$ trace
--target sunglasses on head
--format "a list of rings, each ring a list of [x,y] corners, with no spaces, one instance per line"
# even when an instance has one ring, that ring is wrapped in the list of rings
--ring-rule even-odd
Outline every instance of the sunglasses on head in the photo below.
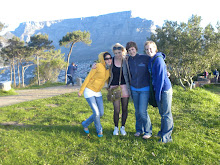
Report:
[[[113,47],[113,50],[122,50],[122,47]]]
[[[108,60],[113,58],[111,57],[107,58],[104,58],[104,60]]]

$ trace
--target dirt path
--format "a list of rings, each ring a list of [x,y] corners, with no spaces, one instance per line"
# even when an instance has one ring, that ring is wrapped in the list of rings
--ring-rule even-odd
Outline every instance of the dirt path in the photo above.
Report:
[[[6,106],[19,103],[22,102],[28,101],[45,98],[51,97],[63,94],[68,93],[79,91],[80,86],[67,86],[63,85],[65,86],[47,87],[49,88],[35,89],[19,90],[15,91],[19,94],[17,95],[10,96],[0,97],[0,107]]]

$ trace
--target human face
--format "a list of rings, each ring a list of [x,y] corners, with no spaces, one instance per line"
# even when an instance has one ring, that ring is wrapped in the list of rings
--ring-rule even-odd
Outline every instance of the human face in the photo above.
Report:
[[[114,54],[116,59],[122,59],[122,50],[114,50]]]
[[[133,57],[137,54],[137,49],[136,51],[135,47],[132,47],[128,49],[128,51],[129,55]]]
[[[145,46],[145,50],[146,54],[152,58],[153,56],[154,58],[154,56],[157,52],[156,53],[157,49],[155,46],[156,45],[150,44],[149,44]]]
[[[111,65],[112,61],[112,57],[110,55],[106,55],[108,56],[105,56],[104,61],[105,59],[105,63],[108,65]]]

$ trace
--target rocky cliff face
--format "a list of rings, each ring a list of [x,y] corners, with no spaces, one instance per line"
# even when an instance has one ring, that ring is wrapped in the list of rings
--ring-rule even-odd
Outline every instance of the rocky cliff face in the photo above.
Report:
[[[122,12],[103,15],[95,17],[91,17],[71,19],[59,20],[55,21],[39,22],[29,22],[21,23],[19,27],[12,33],[15,35],[28,42],[30,40],[30,36],[41,33],[42,34],[49,34],[49,39],[53,41],[53,45],[58,49],[60,49],[59,44],[59,40],[65,35],[69,32],[78,30],[85,31],[89,31],[91,35],[92,45],[88,46],[82,43],[77,43],[74,48],[71,57],[71,61],[94,60],[101,51],[110,51],[112,54],[111,49],[112,45],[118,42],[125,46],[128,41],[134,41],[138,44],[139,48],[139,53],[143,53],[143,45],[146,40],[146,37],[149,37],[152,31],[153,23],[151,20],[142,19],[137,17],[133,19],[130,11],[125,11],[127,12]],[[62,47],[61,49],[63,53],[67,54],[70,49]]]
[[[83,43],[76,43],[73,49],[71,57],[70,62],[74,62],[78,64],[78,77],[85,77],[87,73],[90,69],[89,65],[95,60],[96,60],[99,53],[105,51],[109,51],[113,56],[112,47],[115,43],[120,43],[125,46],[128,41],[133,41],[137,43],[139,49],[139,53],[142,54],[143,52],[143,45],[146,40],[151,34],[154,28],[153,21],[140,18],[139,17],[133,18],[130,11],[114,13],[93,17],[59,20],[54,21],[36,22],[27,22],[21,23],[19,27],[12,32],[11,33],[18,37],[27,42],[29,41],[31,36],[37,34],[49,34],[49,40],[53,40],[53,44],[57,49],[61,49],[62,53],[68,54],[70,48],[60,47],[59,44],[59,40],[69,32],[72,32],[78,30],[85,31],[89,31],[91,36],[92,43],[89,47]],[[64,73],[66,72],[61,72],[59,79],[60,81],[64,80]],[[0,75],[0,79],[3,79],[4,75]],[[27,74],[27,78],[33,76]],[[29,72],[32,73],[32,71]]]

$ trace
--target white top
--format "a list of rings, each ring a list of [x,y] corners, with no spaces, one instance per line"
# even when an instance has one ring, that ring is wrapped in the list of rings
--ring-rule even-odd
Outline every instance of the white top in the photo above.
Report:
[[[95,97],[93,96],[97,97],[101,97],[102,96],[101,92],[95,92],[88,88],[85,88],[84,93],[84,98]]]

